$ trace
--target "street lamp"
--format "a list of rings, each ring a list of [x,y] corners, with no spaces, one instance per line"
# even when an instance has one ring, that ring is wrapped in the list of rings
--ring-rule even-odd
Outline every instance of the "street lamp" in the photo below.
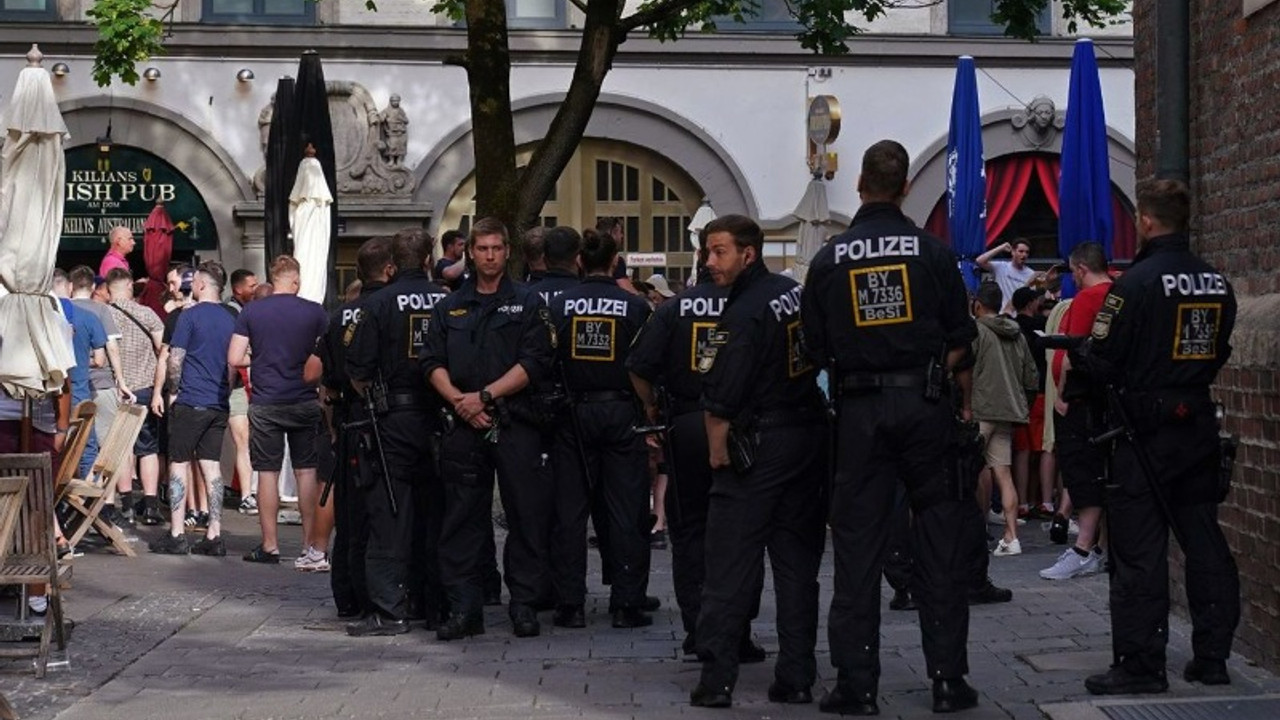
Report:
[[[713,220],[717,219],[717,215],[712,208],[708,199],[703,198],[700,206],[694,214],[688,227],[690,244],[695,253],[699,248],[698,237],[703,228]]]

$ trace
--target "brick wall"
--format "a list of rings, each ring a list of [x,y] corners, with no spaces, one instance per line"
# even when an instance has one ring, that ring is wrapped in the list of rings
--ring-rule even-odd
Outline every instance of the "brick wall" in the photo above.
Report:
[[[1193,237],[1199,252],[1229,276],[1240,298],[1241,311],[1233,341],[1233,358],[1219,377],[1214,393],[1229,411],[1228,428],[1242,440],[1234,490],[1221,509],[1221,520],[1241,570],[1243,614],[1235,649],[1273,671],[1280,670],[1280,112],[1280,3],[1274,3],[1245,20],[1240,0],[1201,0],[1192,3],[1191,186],[1194,200]],[[1135,2],[1135,60],[1139,179],[1153,176],[1155,145],[1155,0]],[[1173,599],[1185,616],[1180,554],[1174,550]]]

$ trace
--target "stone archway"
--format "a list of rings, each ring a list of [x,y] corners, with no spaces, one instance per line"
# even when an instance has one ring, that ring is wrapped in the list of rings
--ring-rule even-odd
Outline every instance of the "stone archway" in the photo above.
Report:
[[[920,223],[925,223],[938,200],[946,191],[946,158],[947,138],[945,134],[927,147],[916,158],[908,172],[912,190],[902,205],[904,214]],[[1015,108],[988,113],[982,117],[982,139],[985,158],[989,161],[1009,154],[1036,151],[1061,154],[1062,132],[1056,133],[1052,140],[1042,145],[1029,146],[1013,123],[1014,117],[1026,113],[1024,109]],[[1136,185],[1136,149],[1131,140],[1109,126],[1108,137],[1109,172],[1112,182],[1132,204]]]
[[[162,158],[187,177],[197,189],[212,212],[219,240],[218,259],[229,269],[249,267],[243,235],[232,213],[235,204],[255,198],[251,181],[239,168],[229,154],[204,131],[186,118],[159,106],[136,100],[97,96],[66,101],[59,105],[71,135],[73,146],[86,144],[104,132],[110,123],[113,142],[147,150]]]
[[[699,126],[667,109],[639,99],[602,93],[584,135],[588,138],[622,141],[640,146],[674,161],[697,183],[718,214],[738,213],[758,217],[758,206],[744,174],[726,150]],[[414,200],[436,208],[444,208],[458,189],[474,171],[471,128],[469,123],[456,127],[418,165]],[[562,94],[548,94],[521,99],[513,104],[516,146],[534,142],[543,136],[563,98]]]

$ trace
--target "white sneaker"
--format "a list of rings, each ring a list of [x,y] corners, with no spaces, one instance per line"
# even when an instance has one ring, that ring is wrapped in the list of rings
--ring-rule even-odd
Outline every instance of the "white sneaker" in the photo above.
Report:
[[[301,515],[299,511],[294,509],[285,508],[278,511],[277,518],[278,524],[289,525],[301,525]]]
[[[328,572],[330,569],[330,564],[326,554],[312,547],[308,547],[305,552],[294,561],[295,569],[305,572]]]
[[[987,516],[987,522],[989,525],[1000,526],[1004,526],[1005,524],[1004,516],[1002,512],[998,513],[994,511],[989,510]],[[1026,520],[1019,517],[1016,521],[1016,526],[1022,526],[1026,524]]]
[[[243,514],[252,515],[258,515],[258,506],[256,496],[252,494],[248,494],[242,499],[239,506],[239,512]]]
[[[1080,531],[1079,526],[1075,518],[1069,520],[1068,533],[1070,535],[1078,535]]]
[[[1008,556],[1022,554],[1022,549],[1019,540],[1016,538],[1010,541],[1001,538],[993,552],[993,556]]]
[[[1052,566],[1040,571],[1039,575],[1044,579],[1051,580],[1064,580],[1083,575],[1094,573],[1098,571],[1098,554],[1091,552],[1082,558],[1073,548],[1067,548]]]
[[[1090,553],[1090,557],[1087,562],[1088,566],[1088,570],[1085,574],[1095,574],[1105,571],[1107,560],[1107,555],[1105,551],[1101,550],[1095,550]]]

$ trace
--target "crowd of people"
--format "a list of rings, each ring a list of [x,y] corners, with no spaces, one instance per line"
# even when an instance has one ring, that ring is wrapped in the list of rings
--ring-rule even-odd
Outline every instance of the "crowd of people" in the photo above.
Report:
[[[485,633],[483,606],[500,602],[504,582],[514,636],[539,636],[544,611],[557,628],[586,628],[588,520],[593,524],[614,629],[646,626],[661,603],[648,593],[651,551],[669,541],[685,651],[703,663],[693,706],[731,706],[740,664],[767,658],[751,635],[769,558],[776,595],[778,648],[769,701],[811,703],[817,676],[818,569],[830,535],[836,573],[827,631],[837,679],[819,703],[823,713],[878,714],[880,576],[895,589],[890,609],[917,609],[935,713],[976,706],[979,695],[966,681],[969,604],[1011,601],[988,577],[989,558],[1020,554],[1019,524],[1045,518],[1053,542],[1070,545],[1040,576],[1056,582],[1109,569],[1114,665],[1085,683],[1094,694],[1157,692],[1166,689],[1167,533],[1174,529],[1186,554],[1194,659],[1183,674],[1206,685],[1230,682],[1225,663],[1239,616],[1239,579],[1215,515],[1223,491],[1218,432],[1208,386],[1228,356],[1236,304],[1229,284],[1188,250],[1188,191],[1172,181],[1144,182],[1138,191],[1139,256],[1123,277],[1112,279],[1102,244],[1085,242],[1049,273],[1029,268],[1027,241],[998,244],[975,261],[993,277],[969,294],[950,249],[902,215],[909,157],[899,143],[882,140],[864,154],[853,224],[818,251],[803,285],[766,267],[761,226],[740,214],[717,218],[701,232],[697,275],[684,290],[657,276],[642,284],[625,272],[623,223],[609,217],[593,229],[535,228],[518,240],[527,273],[511,275],[513,239],[497,219],[479,219],[464,233],[444,232],[436,261],[434,240],[418,228],[366,241],[357,252],[358,289],[330,313],[297,295],[303,278],[292,256],[273,258],[267,283],[211,261],[174,269],[161,307],[138,304],[126,262],[134,240],[122,227],[98,273],[82,266],[58,277],[57,292],[68,296],[78,365],[71,378],[71,400],[143,404],[152,411],[134,450],[140,499],[127,472],[120,477],[119,518],[170,526],[149,548],[156,553],[225,556],[220,517],[225,483],[219,463],[225,433],[234,438],[244,511],[257,510],[262,537],[247,562],[279,564],[279,481],[286,454],[296,483],[304,546],[295,568],[330,572],[335,605],[351,636],[397,635],[421,622],[445,642]],[[499,572],[492,516],[496,478],[506,529]],[[1059,271],[1080,291],[1071,300],[1055,298]],[[1122,417],[1129,425],[1116,441],[1095,440]],[[167,513],[158,498],[163,455],[167,457]],[[189,524],[204,531],[195,544],[185,538]]]

